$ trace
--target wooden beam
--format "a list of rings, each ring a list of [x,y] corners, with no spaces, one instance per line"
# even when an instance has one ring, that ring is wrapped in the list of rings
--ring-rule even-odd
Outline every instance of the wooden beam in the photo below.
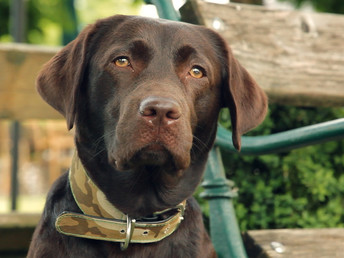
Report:
[[[60,114],[43,101],[35,89],[35,80],[39,71],[44,63],[46,62],[57,52],[58,48],[50,48],[46,47],[21,44],[0,44],[0,118],[21,120],[28,119],[50,119],[63,118]]]
[[[7,214],[0,214],[0,257],[2,254],[6,257],[13,257],[9,255],[17,254],[21,252],[26,253],[28,249],[34,230],[40,218],[41,214],[35,214],[13,213]]]
[[[276,102],[287,105],[308,106],[344,106],[344,16],[331,14],[309,13],[281,10],[271,10],[260,6],[231,4],[221,5],[198,0],[190,0],[181,10],[182,20],[203,25],[217,30],[228,42],[237,58],[253,76],[268,95],[271,102]]]
[[[297,257],[307,258],[320,257],[343,257],[344,251],[344,228],[332,228],[330,229],[286,229],[264,230],[252,230],[245,233],[243,237],[248,256],[253,258],[274,257],[278,258]]]

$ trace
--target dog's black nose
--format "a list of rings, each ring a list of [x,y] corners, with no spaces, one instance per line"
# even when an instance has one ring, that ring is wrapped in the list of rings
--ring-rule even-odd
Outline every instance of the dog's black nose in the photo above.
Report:
[[[139,109],[140,115],[149,122],[153,123],[155,125],[161,124],[164,125],[168,125],[176,121],[180,118],[181,114],[181,108],[179,104],[174,100],[169,98],[152,96],[145,99],[141,102]]]

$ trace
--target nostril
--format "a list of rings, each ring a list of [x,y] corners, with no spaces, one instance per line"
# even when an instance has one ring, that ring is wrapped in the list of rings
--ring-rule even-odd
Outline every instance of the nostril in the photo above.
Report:
[[[179,104],[174,100],[169,98],[157,97],[148,97],[142,101],[139,108],[139,112],[142,117],[149,120],[151,122],[157,120],[156,123],[166,123],[170,124],[170,122],[177,120],[181,117],[181,108]]]
[[[140,106],[140,114],[143,116],[156,116],[157,114],[156,110],[153,108],[141,108]]]
[[[171,110],[166,113],[166,117],[169,119],[176,120],[180,118],[181,114],[180,110],[176,109],[175,110]]]

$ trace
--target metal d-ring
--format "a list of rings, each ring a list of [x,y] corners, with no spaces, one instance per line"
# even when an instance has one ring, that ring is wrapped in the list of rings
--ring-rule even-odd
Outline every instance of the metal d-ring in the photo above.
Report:
[[[126,250],[128,247],[132,237],[134,230],[136,221],[135,219],[131,219],[127,214],[126,219],[127,223],[126,224],[127,228],[126,229],[126,235],[125,242],[120,243],[120,247],[122,251]]]

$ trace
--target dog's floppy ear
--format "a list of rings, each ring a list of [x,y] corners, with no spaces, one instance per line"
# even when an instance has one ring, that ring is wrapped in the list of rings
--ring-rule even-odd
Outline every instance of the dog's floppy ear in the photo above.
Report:
[[[254,128],[262,122],[267,112],[267,98],[265,94],[248,72],[246,70],[234,57],[230,49],[226,45],[227,60],[226,71],[224,71],[226,75],[225,78],[224,92],[225,90],[224,106],[228,107],[230,111],[232,127],[232,135],[233,143],[236,149],[240,150],[241,146],[241,135]]]
[[[44,66],[39,75],[36,82],[37,89],[43,99],[58,111],[66,118],[68,129],[72,129],[76,113],[76,108],[79,88],[82,83],[82,80],[86,63],[86,49],[92,26],[89,26],[81,32],[77,38],[62,49]]]

